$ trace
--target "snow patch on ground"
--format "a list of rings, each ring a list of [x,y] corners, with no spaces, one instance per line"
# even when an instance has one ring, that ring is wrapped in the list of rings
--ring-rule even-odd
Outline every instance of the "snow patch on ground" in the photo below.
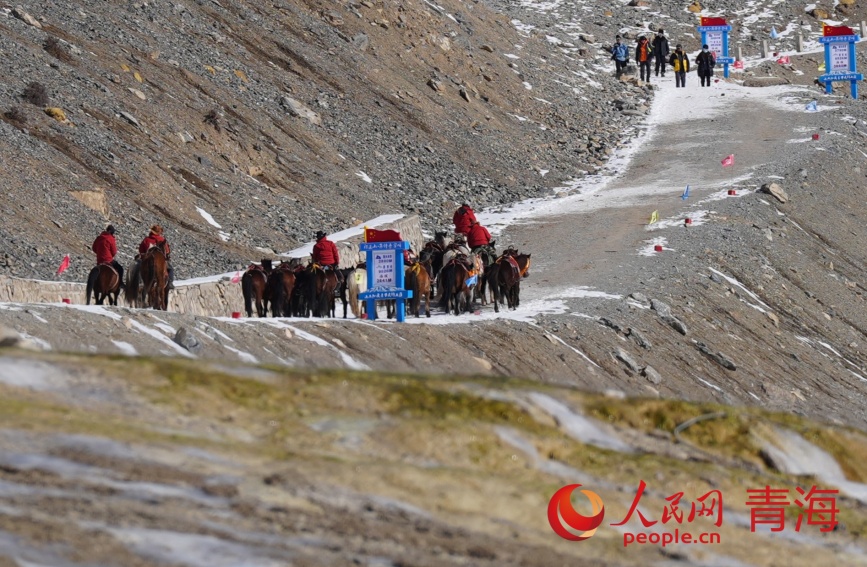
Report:
[[[124,354],[128,356],[137,356],[138,352],[132,344],[122,341],[112,340],[112,343]]]
[[[200,207],[196,207],[197,212],[212,226],[221,230],[222,226],[216,222],[212,215]]]

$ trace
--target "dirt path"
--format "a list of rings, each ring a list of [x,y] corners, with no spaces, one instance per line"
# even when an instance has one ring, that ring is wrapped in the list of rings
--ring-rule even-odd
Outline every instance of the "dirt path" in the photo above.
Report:
[[[527,281],[526,292],[529,298],[546,297],[553,288],[579,285],[598,287],[612,292],[629,293],[629,284],[651,260],[636,254],[653,235],[645,229],[651,214],[658,209],[661,218],[684,216],[704,198],[741,180],[739,187],[753,186],[758,180],[745,180],[757,167],[785,157],[795,115],[770,101],[770,94],[719,82],[705,90],[694,84],[685,89],[675,89],[672,79],[666,78],[659,82],[647,129],[634,143],[625,170],[594,193],[574,195],[543,204],[535,215],[506,229],[504,241],[514,242],[534,253],[534,271],[540,276]],[[722,168],[721,159],[732,153],[736,155],[734,167]],[[684,202],[679,196],[690,184],[690,198]]]

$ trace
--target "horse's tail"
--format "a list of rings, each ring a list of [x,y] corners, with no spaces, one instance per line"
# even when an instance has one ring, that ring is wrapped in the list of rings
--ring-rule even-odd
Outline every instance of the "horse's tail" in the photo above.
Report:
[[[138,301],[140,282],[140,263],[134,263],[132,267],[127,272],[127,281],[123,291],[125,299],[128,305],[135,307],[138,307]]]
[[[252,278],[249,272],[246,272],[242,277],[241,284],[242,282],[242,292],[244,300],[245,311],[248,317],[252,317],[252,297],[253,293],[252,286]]]
[[[453,265],[448,265],[443,267],[440,273],[441,288],[442,294],[441,304],[445,309],[447,313],[450,308],[450,303],[452,295],[452,290],[454,286],[454,282],[455,274]]]
[[[91,270],[88,276],[86,287],[86,305],[89,305],[91,298],[99,273],[98,267]]]
[[[418,310],[420,302],[419,293],[419,280],[418,275],[414,268],[411,268],[406,271],[405,282],[405,289],[412,291],[413,295],[409,302],[410,310],[410,314],[418,315]]]

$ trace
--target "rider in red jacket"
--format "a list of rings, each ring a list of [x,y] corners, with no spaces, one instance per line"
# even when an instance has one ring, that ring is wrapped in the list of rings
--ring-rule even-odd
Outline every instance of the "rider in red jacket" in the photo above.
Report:
[[[163,228],[159,225],[153,225],[150,230],[148,236],[144,238],[139,247],[139,254],[143,255],[153,246],[163,243],[163,250],[166,256],[168,272],[168,289],[174,289],[173,267],[170,261],[170,248],[168,243],[163,234]]]
[[[117,252],[117,246],[115,238],[115,229],[113,225],[109,225],[95,240],[92,245],[92,250],[96,255],[96,264],[110,264],[118,273],[121,283],[123,282],[123,268],[115,259]]]
[[[468,245],[472,249],[488,245],[491,239],[491,235],[487,229],[477,222],[475,221],[471,223],[467,240]]]
[[[472,222],[477,222],[477,220],[473,210],[468,204],[464,203],[459,209],[457,209],[453,216],[453,222],[455,226],[455,232],[461,234],[469,235],[470,228]]]
[[[338,286],[335,290],[335,294],[339,293],[339,289],[343,282],[344,278],[342,273],[339,269],[339,254],[336,245],[331,241],[327,239],[326,233],[320,230],[316,234],[316,242],[313,248],[312,255],[312,259],[313,263],[333,270],[337,276]]]

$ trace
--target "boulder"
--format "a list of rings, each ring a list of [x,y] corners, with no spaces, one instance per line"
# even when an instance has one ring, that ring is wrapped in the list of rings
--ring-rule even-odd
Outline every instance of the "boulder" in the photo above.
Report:
[[[319,126],[322,124],[319,114],[313,111],[308,107],[302,103],[284,94],[281,98],[280,104],[293,116],[303,118],[312,124]]]
[[[770,194],[782,203],[786,203],[789,199],[788,195],[778,183],[773,182],[771,183],[767,183],[762,186],[760,190],[763,193]]]
[[[814,7],[809,13],[810,15],[819,20],[831,19],[831,13],[827,10],[823,8],[819,7]]]
[[[180,327],[176,333],[175,337],[173,339],[174,342],[192,353],[197,353],[201,351],[202,346],[199,340],[185,327]]]
[[[362,52],[366,51],[369,45],[370,41],[368,36],[364,33],[359,33],[352,37],[350,42],[355,49]]]
[[[630,0],[628,6],[633,7],[649,7],[649,3],[645,0]]]
[[[624,363],[631,371],[635,372],[639,372],[641,368],[635,361],[627,352],[622,349],[618,348],[613,354],[616,359]]]
[[[763,87],[783,85],[790,84],[790,81],[782,77],[772,77],[748,77],[744,79],[743,86],[748,87]]]
[[[34,27],[41,29],[42,27],[41,23],[28,13],[24,11],[21,6],[17,6],[10,12],[14,17]]]
[[[693,13],[698,13],[702,11],[702,7],[700,3],[696,0],[691,3],[687,8],[687,10]]]
[[[662,378],[660,374],[651,366],[646,366],[642,371],[642,375],[649,381],[654,385],[658,385],[662,382]]]
[[[731,371],[736,371],[736,366],[734,362],[721,352],[712,352],[703,342],[696,342],[696,348],[703,354],[718,364]]]

